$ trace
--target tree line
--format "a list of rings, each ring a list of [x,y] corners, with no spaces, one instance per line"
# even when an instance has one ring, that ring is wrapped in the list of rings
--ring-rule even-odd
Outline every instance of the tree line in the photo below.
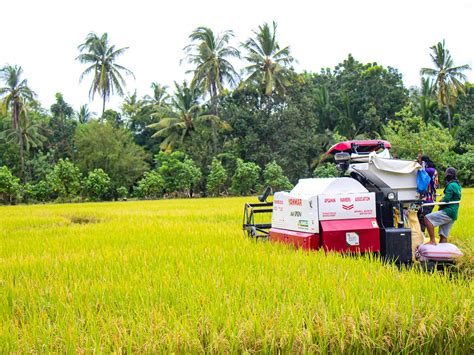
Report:
[[[133,72],[118,63],[129,48],[118,48],[110,42],[108,34],[90,33],[78,47],[77,61],[85,67],[80,80],[91,80],[90,99],[98,95],[102,101],[102,112],[98,114],[90,111],[86,104],[75,110],[58,92],[55,103],[47,110],[41,106],[18,65],[5,65],[0,72],[0,200],[6,203],[84,200],[108,200],[128,197],[155,198],[166,196],[198,196],[253,193],[263,186],[270,185],[277,189],[289,189],[299,178],[311,176],[331,176],[336,174],[334,166],[322,159],[327,148],[338,141],[346,139],[388,139],[393,145],[392,153],[401,158],[414,159],[420,153],[429,155],[441,169],[450,165],[455,166],[464,185],[474,184],[474,86],[467,81],[465,71],[471,69],[466,65],[456,65],[443,40],[430,48],[432,68],[420,68],[420,87],[406,88],[397,69],[373,63],[360,63],[351,54],[333,68],[323,68],[319,73],[296,72],[292,66],[295,62],[289,46],[280,46],[277,35],[277,23],[264,24],[255,29],[251,37],[235,46],[233,31],[217,33],[206,27],[199,27],[189,35],[190,44],[184,48],[184,62],[191,66],[192,81],[175,82],[173,89],[153,82],[147,95],[139,97],[136,92],[125,94],[126,76],[133,76]],[[119,111],[107,109],[106,105],[112,94],[124,97]],[[231,63],[237,58],[247,64],[239,70]]]

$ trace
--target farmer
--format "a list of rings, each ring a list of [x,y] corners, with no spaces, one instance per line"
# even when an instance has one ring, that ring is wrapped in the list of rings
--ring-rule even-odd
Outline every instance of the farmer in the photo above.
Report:
[[[430,178],[430,182],[428,186],[427,191],[425,194],[425,203],[431,203],[436,202],[436,190],[438,187],[438,173],[436,169],[434,164],[428,156],[422,156],[420,160],[423,167],[427,173]],[[421,208],[418,212],[418,219],[420,224],[421,230],[424,235],[425,229],[424,217],[428,214],[432,212],[435,206],[426,206]]]
[[[439,243],[446,243],[451,229],[454,222],[458,216],[459,203],[453,204],[440,205],[439,211],[430,213],[424,217],[426,226],[430,239],[430,244],[436,244],[435,240],[434,229],[435,227],[439,226],[439,230],[438,232],[440,239]],[[461,200],[461,187],[459,184],[456,174],[456,170],[450,166],[445,172],[445,177],[446,187],[444,191],[444,198],[439,202],[453,202]]]

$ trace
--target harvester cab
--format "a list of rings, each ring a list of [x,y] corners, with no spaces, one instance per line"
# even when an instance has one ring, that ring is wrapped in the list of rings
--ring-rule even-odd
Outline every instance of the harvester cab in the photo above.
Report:
[[[266,191],[259,203],[246,203],[244,213],[243,228],[249,237],[262,238],[294,245],[299,248],[332,251],[347,253],[362,253],[366,252],[379,253],[383,258],[403,264],[411,263],[415,246],[412,242],[412,230],[407,223],[407,213],[409,209],[422,204],[417,188],[417,171],[422,168],[417,162],[392,158],[390,151],[390,142],[378,140],[340,142],[329,149],[326,155],[333,155],[341,176],[337,178],[320,178],[300,179],[297,185],[289,192],[275,192],[273,202],[266,201],[270,191]],[[257,217],[268,219],[257,221]]]

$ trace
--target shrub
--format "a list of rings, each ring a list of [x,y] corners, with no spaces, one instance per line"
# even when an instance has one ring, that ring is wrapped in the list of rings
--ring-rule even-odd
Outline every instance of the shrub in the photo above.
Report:
[[[264,182],[265,186],[270,186],[274,192],[278,191],[287,190],[291,190],[293,186],[287,177],[284,175],[283,170],[274,160],[265,166],[265,169],[263,174],[264,178]]]
[[[150,172],[145,172],[144,177],[140,180],[135,188],[135,193],[136,197],[150,199],[159,197],[163,195],[164,184],[164,180],[160,174],[156,171],[148,171]]]
[[[225,184],[227,180],[227,173],[225,169],[219,159],[213,158],[211,165],[209,168],[210,170],[207,180],[206,188],[208,193],[213,196],[216,196],[223,192],[225,188]]]
[[[451,152],[445,156],[447,156],[445,165],[444,165],[438,169],[440,180],[443,180],[444,175],[443,172],[444,169],[450,166],[454,167],[457,171],[457,175],[460,182],[463,186],[474,186],[474,145],[468,145],[464,146],[466,152],[462,155]]]
[[[436,125],[429,123],[425,123],[422,118],[414,115],[411,110],[411,106],[407,106],[396,115],[402,120],[391,120],[386,129],[385,138],[391,142],[393,148],[391,150],[394,155],[402,159],[415,160],[419,152],[428,156],[433,160],[437,166],[445,166],[446,162],[441,153],[451,151],[455,144],[454,139],[446,128],[442,128]]]
[[[20,179],[14,176],[11,172],[5,165],[0,168],[0,202],[5,203],[9,203],[11,204],[15,202],[18,197],[21,188],[20,185]]]
[[[252,193],[256,191],[257,186],[260,172],[261,172],[261,168],[253,162],[244,162],[242,159],[238,158],[236,162],[236,169],[234,174],[232,178],[232,182],[231,189],[232,193],[239,195],[247,195]]]
[[[38,202],[44,202],[48,201],[51,197],[52,193],[51,189],[49,185],[46,180],[41,180],[35,184],[29,183],[24,186],[24,194],[23,199],[27,202],[31,200]]]
[[[128,194],[128,189],[126,187],[122,186],[120,186],[116,191],[117,198],[120,199],[125,200],[127,198]]]
[[[63,199],[69,200],[74,197],[78,195],[80,188],[81,175],[78,168],[71,162],[67,159],[60,159],[58,163],[54,166],[53,171],[48,174],[47,178],[47,182],[49,185],[54,196]]]
[[[327,162],[319,165],[316,167],[313,173],[313,176],[317,178],[328,178],[337,177],[339,176],[339,172],[337,169],[335,164]]]
[[[86,195],[88,198],[94,201],[106,199],[110,191],[111,183],[110,177],[101,169],[95,169],[89,172],[87,177],[84,181],[84,187]]]
[[[157,165],[157,171],[164,181],[164,192],[169,194],[178,193],[186,193],[190,196],[192,196],[193,190],[197,185],[201,179],[202,175],[201,171],[194,161],[188,157],[184,152],[176,151],[171,153],[161,152],[154,157]]]

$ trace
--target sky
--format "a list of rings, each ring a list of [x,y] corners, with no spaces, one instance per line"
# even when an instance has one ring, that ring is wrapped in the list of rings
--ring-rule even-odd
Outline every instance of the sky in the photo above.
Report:
[[[183,48],[189,44],[188,35],[199,26],[206,26],[217,32],[234,30],[234,46],[247,39],[257,27],[265,22],[277,21],[277,38],[281,46],[290,46],[293,55],[298,61],[294,68],[299,71],[319,72],[321,68],[332,68],[345,59],[349,53],[362,63],[373,62],[398,69],[407,87],[418,85],[420,67],[432,67],[429,55],[431,46],[444,39],[457,65],[468,64],[474,68],[474,0],[402,0],[394,1],[376,0],[274,1],[260,0],[220,1],[210,0],[190,1],[174,0],[164,1],[138,0],[132,1],[112,0],[17,0],[3,3],[1,21],[3,31],[0,44],[0,66],[7,64],[22,66],[29,85],[36,93],[44,108],[49,108],[55,100],[55,93],[60,92],[75,110],[87,103],[92,111],[101,112],[100,97],[91,102],[88,95],[92,77],[87,77],[80,83],[79,78],[85,66],[74,59],[80,54],[77,48],[91,31],[100,34],[106,31],[112,44],[130,49],[116,62],[135,72],[135,79],[128,77],[125,92],[132,93],[136,90],[139,96],[151,93],[150,85],[153,81],[173,88],[173,82],[191,78],[186,72],[191,67],[179,63],[184,57]],[[115,97],[107,104],[107,108],[119,109],[122,99]],[[470,81],[474,82],[474,73],[473,70],[466,72]],[[236,63],[239,70],[245,63]]]

